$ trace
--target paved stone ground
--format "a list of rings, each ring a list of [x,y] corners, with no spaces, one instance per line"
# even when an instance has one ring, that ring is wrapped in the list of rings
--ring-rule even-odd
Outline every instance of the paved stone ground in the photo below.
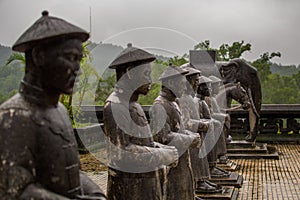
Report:
[[[274,199],[278,200],[285,199],[300,199],[300,145],[285,145],[274,145],[277,149],[280,154],[280,159],[278,160],[259,159],[255,160],[248,160],[244,159],[234,160],[241,166],[238,173],[243,175],[244,179],[243,187],[239,189],[239,194],[238,199],[241,200],[252,199],[265,200]],[[96,183],[98,183],[103,190],[106,191],[107,172],[103,171],[104,172],[87,172],[88,176],[92,178]]]
[[[267,199],[300,199],[300,145],[275,145],[280,155],[280,160],[269,160],[265,159],[255,160],[236,160],[241,167],[239,173],[243,175],[244,179],[243,187],[239,191],[239,199],[243,200],[250,199],[258,199],[262,200]]]
[[[94,182],[98,184],[101,189],[105,192],[106,192],[107,186],[106,188],[107,182],[107,172],[105,171],[101,172],[86,172],[86,173]]]

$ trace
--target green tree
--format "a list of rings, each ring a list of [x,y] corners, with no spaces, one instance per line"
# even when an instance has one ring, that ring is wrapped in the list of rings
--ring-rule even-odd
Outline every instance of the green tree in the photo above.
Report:
[[[22,53],[17,52],[13,52],[7,60],[5,65],[7,66],[8,65],[16,61],[20,63],[21,63],[22,67],[25,67],[25,61],[26,63],[25,59],[25,55]]]
[[[269,75],[271,74],[270,67],[272,63],[271,64],[271,59],[275,57],[280,57],[281,55],[281,53],[279,52],[272,52],[271,54],[268,52],[266,52],[259,56],[261,57],[259,58],[253,62],[252,61],[252,65],[256,68],[257,68],[259,74],[262,81],[267,80],[268,76]]]
[[[210,40],[206,40],[204,41],[203,41],[194,46],[194,50],[215,50],[217,49],[213,49],[210,45]]]
[[[240,58],[242,55],[244,53],[251,50],[251,45],[250,43],[246,43],[246,45],[243,40],[240,42],[234,42],[230,45],[226,43],[222,44],[219,48],[212,48],[209,40],[205,40],[194,46],[194,50],[216,50],[217,52],[217,61],[228,61],[234,58]]]
[[[168,64],[170,64],[174,66],[180,66],[188,62],[188,60],[182,56],[183,57],[175,56],[173,57],[172,57],[168,60]]]
[[[218,50],[218,58],[223,61],[228,61],[234,58],[240,58],[244,52],[250,51],[251,49],[251,44],[249,43],[244,44],[244,43],[243,39],[241,42],[233,42],[232,45],[224,44],[221,45]]]
[[[298,73],[293,75],[292,78],[295,79],[297,86],[298,90],[300,90],[300,70]]]
[[[0,67],[0,103],[2,103],[6,100],[11,97],[18,92],[19,84],[15,84],[20,82],[24,74],[25,59],[24,54],[15,52],[13,52],[6,61],[4,66]]]
[[[106,100],[111,93],[113,92],[116,82],[116,74],[114,73],[110,73],[108,76],[106,73],[105,78],[100,79],[97,86],[96,94],[95,99],[96,105],[104,105]]]

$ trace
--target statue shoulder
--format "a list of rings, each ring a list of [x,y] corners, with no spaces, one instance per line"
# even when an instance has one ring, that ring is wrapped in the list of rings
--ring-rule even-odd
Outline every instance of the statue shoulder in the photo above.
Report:
[[[158,96],[154,101],[154,105],[156,105],[161,104],[159,105],[167,106],[169,103],[169,101],[165,98],[161,96]]]
[[[20,94],[17,94],[15,95],[0,105],[0,123],[4,123],[6,121],[11,121],[15,118],[20,119],[30,118],[31,114],[32,116],[31,108],[30,110],[31,105],[27,102],[24,99]]]
[[[33,119],[34,112],[31,110],[32,105],[25,101],[22,96],[17,94],[8,100],[0,106],[0,147],[2,145],[1,141],[6,141],[6,144],[11,146],[16,145],[21,145],[17,142],[23,141],[21,142],[25,145],[34,141],[34,136],[35,130]],[[19,139],[25,137],[26,134],[26,141]]]
[[[117,94],[118,93],[114,92],[110,94],[108,98],[107,98],[105,102],[108,103],[119,103],[120,104],[122,102],[120,98]]]
[[[24,98],[18,93],[16,94],[12,97],[6,101],[4,103],[0,105],[0,110],[17,109],[26,109],[28,107],[28,103],[24,100]]]

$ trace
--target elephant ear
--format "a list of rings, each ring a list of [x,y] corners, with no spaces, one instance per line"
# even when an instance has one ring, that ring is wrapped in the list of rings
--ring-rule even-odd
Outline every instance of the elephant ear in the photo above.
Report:
[[[217,62],[216,65],[218,66],[219,70],[220,73],[224,84],[231,83],[236,83],[237,71],[237,65],[235,63],[227,62]]]
[[[254,106],[256,111],[256,115],[258,115],[259,116],[261,108],[262,97],[261,88],[261,84],[259,76],[257,69],[252,66],[241,59],[233,59],[227,64],[230,66],[235,66],[235,80],[236,82],[240,82],[241,86],[245,88],[247,92],[249,97],[252,98],[252,106]]]

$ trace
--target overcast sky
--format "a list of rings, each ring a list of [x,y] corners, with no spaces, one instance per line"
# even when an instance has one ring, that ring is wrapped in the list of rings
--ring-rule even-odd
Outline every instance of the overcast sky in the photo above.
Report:
[[[294,0],[0,0],[0,23],[1,27],[0,44],[11,46],[23,32],[39,18],[42,10],[48,10],[51,15],[60,17],[89,31],[90,27],[90,19],[89,15],[91,7],[92,25],[92,42],[106,42],[123,45],[131,41],[135,47],[136,46],[155,51],[167,52],[173,55],[182,55],[199,42],[210,39],[212,47],[218,47],[222,44],[243,40],[252,44],[252,51],[243,56],[250,61],[257,58],[264,52],[278,51],[282,53],[282,57],[273,61],[284,64],[300,65],[300,29],[299,25],[300,19],[300,0]]]

